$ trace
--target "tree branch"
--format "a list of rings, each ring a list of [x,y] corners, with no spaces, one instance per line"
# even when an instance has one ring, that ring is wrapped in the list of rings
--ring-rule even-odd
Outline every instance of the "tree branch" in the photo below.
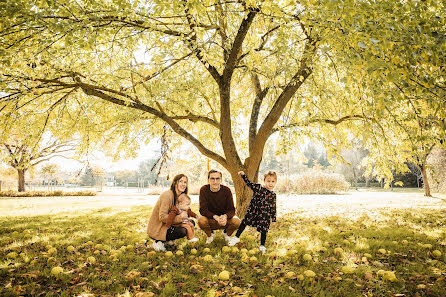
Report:
[[[191,37],[185,42],[187,42],[187,46],[194,52],[197,58],[207,70],[218,84],[220,85],[221,81],[221,76],[217,69],[207,61],[204,58],[204,56],[201,49],[198,48],[197,37],[195,30],[193,29],[195,24],[192,16],[189,12],[188,8],[185,9],[186,13],[186,16],[191,32],[193,32]]]
[[[228,39],[226,32],[227,25],[224,17],[224,13],[222,5],[220,0],[218,0],[216,4],[216,8],[215,8],[218,14],[219,28],[218,32],[220,36],[223,52],[223,57],[225,62],[228,58],[228,52],[226,48],[226,44]]]
[[[269,88],[262,89],[261,87],[260,80],[257,74],[253,73],[251,76],[252,82],[254,86],[256,96],[253,103],[250,120],[249,129],[249,151],[252,152],[255,140],[257,133],[257,129],[258,119],[262,102],[268,92]]]
[[[272,134],[281,130],[288,129],[296,127],[300,127],[307,126],[314,123],[321,123],[330,124],[335,126],[347,121],[358,119],[361,119],[374,120],[364,115],[356,114],[354,115],[350,115],[344,116],[336,120],[326,119],[315,118],[304,122],[298,123],[293,123],[273,129],[271,133]]]
[[[250,153],[250,158],[245,161],[248,167],[248,163],[259,164],[262,158],[264,145],[271,134],[274,126],[279,119],[285,107],[309,75],[312,73],[311,62],[316,50],[316,40],[308,38],[302,54],[301,64],[295,74],[279,96],[268,114],[259,129],[254,141],[252,153]]]
[[[178,134],[190,142],[204,155],[216,161],[221,164],[226,168],[228,167],[226,160],[221,156],[205,147],[202,143],[178,124],[174,119],[170,117],[166,114],[161,111],[141,103],[135,102],[128,102],[118,98],[112,96],[105,93],[101,90],[96,89],[90,85],[86,84],[80,83],[80,86],[84,92],[88,95],[97,97],[105,101],[118,105],[146,112],[164,121]]]
[[[242,21],[239,28],[236,36],[232,45],[228,58],[225,62],[225,67],[223,72],[223,76],[224,80],[230,79],[234,70],[245,38],[256,14],[258,13],[259,9],[254,9],[256,10],[251,9],[246,17]]]
[[[195,123],[196,122],[198,121],[206,123],[211,125],[218,129],[220,129],[220,124],[216,121],[207,117],[203,116],[196,115],[189,112],[188,115],[180,116],[171,116],[172,119],[177,120],[189,120]]]

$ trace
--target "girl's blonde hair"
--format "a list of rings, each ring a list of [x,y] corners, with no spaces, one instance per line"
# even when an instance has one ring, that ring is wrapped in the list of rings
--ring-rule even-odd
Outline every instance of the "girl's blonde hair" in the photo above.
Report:
[[[190,202],[191,202],[191,198],[185,193],[183,193],[179,195],[177,199],[178,203],[182,202],[186,199]]]
[[[264,174],[264,179],[265,181],[266,177],[270,176],[274,177],[277,182],[277,173],[275,171],[271,170],[270,170]]]

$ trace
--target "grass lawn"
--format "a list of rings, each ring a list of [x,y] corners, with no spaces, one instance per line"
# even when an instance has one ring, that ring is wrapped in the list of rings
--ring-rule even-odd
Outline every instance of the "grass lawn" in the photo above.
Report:
[[[56,203],[57,199],[42,198],[43,203],[39,206],[37,197],[32,207],[26,208],[23,199],[0,201],[3,208],[0,213],[0,296],[228,296],[446,296],[446,204],[443,200],[425,198],[419,193],[374,193],[354,192],[344,195],[278,196],[278,222],[273,224],[267,239],[267,254],[258,253],[259,234],[248,227],[241,237],[241,243],[235,248],[227,248],[220,232],[210,246],[204,245],[205,235],[201,230],[195,233],[201,240],[192,246],[184,240],[177,241],[177,246],[166,253],[155,253],[147,244],[152,244],[144,232],[155,199],[151,198],[150,203],[145,203],[142,196],[124,203],[115,197],[87,197],[65,198],[60,211],[42,211],[51,203]],[[71,210],[66,199],[75,199]],[[196,198],[192,209],[197,210]]]

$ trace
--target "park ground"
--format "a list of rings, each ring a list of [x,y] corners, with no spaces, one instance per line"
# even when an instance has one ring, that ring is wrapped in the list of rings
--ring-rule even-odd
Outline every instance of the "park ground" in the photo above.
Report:
[[[150,247],[151,240],[145,234],[146,223],[158,196],[148,195],[134,191],[104,192],[92,197],[0,198],[0,296],[254,296],[446,296],[446,197],[439,195],[433,198],[424,197],[420,191],[372,191],[358,190],[336,195],[278,195],[278,220],[271,228],[267,241],[267,253],[263,255],[257,251],[259,234],[249,227],[242,236],[240,244],[235,248],[226,248],[221,234],[209,247],[204,244],[205,236],[202,231],[195,232],[201,241],[189,246],[184,239],[166,253],[155,253]],[[194,210],[198,211],[198,196],[192,196]]]

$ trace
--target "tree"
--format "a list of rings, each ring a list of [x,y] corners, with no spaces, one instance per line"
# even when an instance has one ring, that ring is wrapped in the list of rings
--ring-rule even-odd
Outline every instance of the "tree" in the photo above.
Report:
[[[84,186],[94,186],[95,184],[95,179],[93,169],[89,166],[87,166],[85,170],[83,175],[81,177],[81,184]]]
[[[25,175],[28,170],[36,165],[49,160],[57,156],[64,157],[63,152],[73,151],[73,144],[65,142],[61,143],[56,140],[51,140],[47,142],[34,143],[25,141],[21,142],[10,142],[1,144],[1,150],[4,160],[10,166],[17,170],[18,182],[18,191],[21,192],[25,191]]]
[[[127,186],[127,185],[129,181],[134,182],[138,181],[137,180],[137,172],[130,170],[120,170],[113,173],[115,179],[119,185],[123,186]]]
[[[85,170],[84,173],[81,177],[81,184],[87,186],[95,186],[95,185],[100,187],[100,190],[102,190],[102,186],[103,178],[105,174],[106,173],[104,169],[98,166],[92,166],[88,165]]]
[[[351,129],[351,132],[358,136],[370,152],[369,159],[369,170],[377,176],[384,177],[388,184],[392,181],[394,173],[403,173],[408,171],[407,162],[415,164],[421,172],[425,189],[425,196],[431,196],[426,173],[426,159],[434,147],[445,147],[446,132],[446,111],[444,69],[446,58],[444,52],[446,48],[444,22],[444,17],[439,12],[445,9],[443,1],[408,1],[403,3],[382,2],[374,7],[374,12],[366,19],[359,15],[344,19],[340,35],[347,34],[351,37],[349,44],[344,38],[337,38],[335,33],[332,37],[340,42],[334,43],[331,52],[342,51],[335,59],[341,59],[343,68],[347,74],[342,80],[345,84],[347,92],[356,95],[360,103],[365,106],[364,112],[371,121],[361,129]]]
[[[367,180],[367,178],[365,175],[366,167],[365,160],[369,154],[368,150],[364,149],[363,145],[357,141],[353,141],[354,145],[353,149],[347,150],[343,150],[340,152],[340,156],[342,159],[342,163],[335,165],[336,171],[341,172],[348,181],[356,187],[359,181],[364,178]]]
[[[4,190],[4,186],[7,184],[11,183],[11,184],[16,182],[14,177],[16,174],[15,170],[12,168],[6,168],[0,167],[0,191]]]
[[[55,174],[60,171],[60,169],[59,165],[55,164],[51,163],[53,164],[47,164],[42,167],[41,170],[42,175],[47,179],[49,185],[51,181],[52,181]]]
[[[6,2],[0,40],[3,65],[1,72],[3,82],[5,109],[15,111],[21,102],[38,102],[53,110],[60,110],[65,119],[74,119],[76,125],[67,126],[83,137],[83,149],[98,141],[116,155],[134,152],[139,140],[147,141],[155,134],[167,132],[170,140],[179,135],[194,145],[199,152],[222,165],[232,176],[236,192],[238,213],[243,214],[251,195],[236,172],[243,169],[252,180],[256,180],[265,145],[272,134],[279,132],[282,137],[294,132],[298,135],[345,137],[340,127],[336,133],[315,125],[326,124],[353,128],[352,120],[374,121],[358,103],[357,94],[330,94],[344,88],[342,79],[331,82],[338,75],[335,61],[350,65],[367,64],[367,58],[375,52],[367,46],[370,33],[379,34],[383,28],[368,24],[369,19],[389,18],[395,14],[393,1],[368,2],[306,1],[299,2],[287,1],[158,1],[143,4],[138,1],[51,1],[35,3],[20,0]],[[414,3],[400,3],[397,18],[412,14]],[[335,153],[341,142],[325,141],[332,148],[328,153]],[[147,54],[144,59],[134,54],[142,49]],[[362,75],[364,70],[360,68],[354,71],[355,76]],[[379,71],[374,71],[372,79],[380,76]],[[401,53],[395,51],[392,57],[401,57]],[[391,33],[398,33],[404,29],[398,28]],[[338,70],[347,72],[342,65]],[[436,53],[432,46],[429,52]]]

